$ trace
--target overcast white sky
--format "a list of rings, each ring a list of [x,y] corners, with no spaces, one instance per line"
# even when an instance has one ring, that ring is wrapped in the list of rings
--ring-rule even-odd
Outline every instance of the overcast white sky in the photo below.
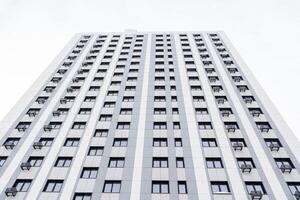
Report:
[[[299,84],[300,66],[300,0],[253,0],[249,1],[233,0],[97,0],[0,0],[0,95],[0,121],[3,118],[69,40],[74,33],[89,31],[122,31],[126,29],[134,29],[146,31],[166,30],[224,30],[247,64],[294,132],[300,139],[300,110],[299,106],[300,94]]]

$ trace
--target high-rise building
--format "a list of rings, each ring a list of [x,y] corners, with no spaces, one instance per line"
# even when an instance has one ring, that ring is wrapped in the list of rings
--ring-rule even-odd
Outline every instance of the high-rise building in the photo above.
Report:
[[[0,199],[83,200],[223,200],[261,199],[266,200],[285,200],[300,199],[300,144],[226,37],[223,32],[142,32],[126,31],[122,33],[85,33],[76,35],[33,85],[1,123],[0,136]]]

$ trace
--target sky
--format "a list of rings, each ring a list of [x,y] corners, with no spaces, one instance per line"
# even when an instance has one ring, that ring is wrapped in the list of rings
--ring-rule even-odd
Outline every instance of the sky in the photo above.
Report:
[[[253,0],[249,1],[233,0],[41,0],[0,0],[0,98],[0,121],[4,117],[64,46],[75,33],[93,31],[98,32],[121,31],[128,29],[135,29],[139,31],[190,31],[223,30],[229,38],[255,76],[295,134],[300,138],[300,110],[298,101],[300,100],[299,80],[300,68],[300,0]]]

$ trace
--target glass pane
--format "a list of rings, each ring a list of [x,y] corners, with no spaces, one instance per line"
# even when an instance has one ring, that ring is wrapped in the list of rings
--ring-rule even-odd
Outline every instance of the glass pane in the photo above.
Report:
[[[62,185],[62,183],[56,183],[55,187],[54,188],[53,192],[60,192]]]
[[[108,193],[111,192],[112,188],[112,184],[110,183],[105,183],[104,190],[104,192]]]
[[[113,185],[112,192],[117,193],[121,192],[120,191],[121,184],[119,183],[114,183]]]
[[[152,187],[152,192],[155,193],[159,193],[160,192],[159,187],[160,189],[159,184],[153,184]]]
[[[168,189],[168,184],[164,184],[166,183],[162,184],[161,185],[161,193],[168,193],[169,192]]]

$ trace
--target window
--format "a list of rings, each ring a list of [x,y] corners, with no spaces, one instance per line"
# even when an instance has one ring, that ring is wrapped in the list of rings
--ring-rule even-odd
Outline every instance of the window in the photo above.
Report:
[[[106,115],[100,115],[100,117],[99,121],[111,121],[112,119],[112,115],[108,115],[104,114]]]
[[[275,160],[276,164],[279,169],[290,168],[295,168],[292,162],[289,158],[275,158]]]
[[[179,114],[179,112],[178,108],[172,108],[172,114]]]
[[[130,122],[118,122],[117,125],[117,129],[130,129]]]
[[[103,189],[103,191],[101,192],[106,193],[120,193],[121,187],[121,181],[105,181]]]
[[[156,157],[152,159],[152,167],[155,168],[168,168],[168,158],[166,157]]]
[[[154,122],[153,125],[153,129],[167,129],[167,123],[165,122]]]
[[[98,168],[89,168],[85,167],[87,168],[83,168],[81,175],[81,178],[90,179],[96,179],[97,177],[98,172]]]
[[[134,101],[134,97],[132,96],[124,96],[123,98],[123,102],[133,102]]]
[[[37,115],[39,113],[40,109],[36,108],[32,108],[28,110],[26,114],[31,117],[33,117]]]
[[[205,108],[195,108],[196,115],[197,114],[202,114],[200,115],[207,114],[208,114],[208,110]]]
[[[202,141],[202,146],[205,147],[217,147],[217,144],[216,139],[212,138],[203,138]]]
[[[53,141],[53,138],[42,138],[38,141],[41,142],[43,146],[51,146]]]
[[[221,158],[206,158],[206,162],[207,168],[223,168],[222,162]]]
[[[165,102],[166,100],[167,99],[163,96],[155,96],[154,99],[155,102]]]
[[[125,158],[115,157],[111,158],[110,158],[109,162],[108,167],[113,168],[123,168],[125,163]]]
[[[29,158],[27,162],[30,163],[31,167],[40,167],[42,163],[43,159],[43,157],[36,157],[33,156],[29,157]]]
[[[198,122],[198,128],[201,130],[208,130],[212,129],[212,125],[211,122]]]
[[[237,123],[238,122],[224,122],[225,128],[228,132],[235,132],[236,129],[239,129],[239,127]]]
[[[104,107],[109,108],[115,107],[115,102],[105,102],[104,105]]]
[[[7,157],[3,156],[1,156],[0,159],[0,167],[2,167],[5,163],[7,159]]]
[[[100,86],[91,86],[89,89],[89,91],[99,91],[100,90]]]
[[[18,192],[27,192],[29,190],[32,180],[24,179],[17,179],[14,184],[14,185],[12,186],[16,188]]]
[[[107,96],[117,96],[118,95],[118,91],[108,91]]]
[[[29,127],[31,123],[32,122],[19,122],[17,126],[16,125],[16,129],[18,129],[18,131],[24,131],[29,128]]]
[[[153,147],[167,147],[168,145],[167,138],[153,138]]]
[[[72,126],[72,129],[84,129],[86,126],[86,122],[74,122]]]
[[[247,167],[255,168],[254,162],[253,162],[252,158],[237,158],[237,161],[240,168]]]
[[[291,193],[294,195],[300,192],[300,182],[287,182],[287,184]]]
[[[166,114],[166,108],[154,108],[154,114]]]
[[[211,182],[212,193],[214,194],[223,193],[228,193],[230,192],[229,187],[227,182],[222,182],[216,181],[218,182]]]
[[[18,143],[20,139],[21,138],[7,138],[5,142],[2,144],[7,148],[13,149]]]
[[[175,145],[175,147],[182,147],[182,139],[180,138],[176,138],[174,139]]]
[[[60,192],[63,184],[63,180],[48,180],[43,190],[43,192],[52,192],[56,193]]]
[[[169,193],[169,182],[167,181],[152,181],[152,193]]]
[[[176,160],[176,167],[179,168],[184,168],[185,167],[184,158],[182,157],[177,157]]]
[[[270,138],[272,139],[265,139],[265,142],[266,144],[271,150],[276,147],[277,149],[278,147],[278,151],[281,146],[282,148],[282,145],[279,140],[280,139],[274,138]]]
[[[271,127],[269,123],[267,122],[256,122],[256,125],[258,129],[262,132],[268,132]]]
[[[91,114],[91,108],[82,108],[80,109],[78,114],[86,115]]]
[[[108,130],[106,129],[96,129],[94,135],[94,137],[107,137],[108,135]]]
[[[84,101],[87,102],[95,102],[96,101],[96,97],[94,96],[89,96],[85,97]]]
[[[63,122],[50,122],[48,126],[49,126],[50,129],[59,129],[61,127],[62,123]]]
[[[131,115],[132,113],[132,108],[121,108],[120,113],[122,115]]]
[[[64,146],[71,147],[77,147],[79,144],[79,138],[67,138],[64,144]]]
[[[92,194],[90,193],[75,193],[73,200],[91,200],[92,198]]]
[[[187,194],[188,192],[187,193],[187,188],[186,181],[178,181],[178,193],[181,194]]]
[[[55,167],[70,167],[72,161],[72,157],[58,157],[56,163],[55,162]]]
[[[113,146],[116,147],[127,147],[128,143],[128,139],[126,138],[115,138],[113,142]]]
[[[180,122],[173,122],[173,129],[180,129]]]
[[[245,182],[248,193],[251,194],[251,192],[261,192],[262,194],[266,194],[265,188],[264,187],[262,183],[263,182]]]
[[[100,147],[92,146],[94,147],[90,147],[88,154],[90,156],[102,156],[103,155],[104,147]]]

